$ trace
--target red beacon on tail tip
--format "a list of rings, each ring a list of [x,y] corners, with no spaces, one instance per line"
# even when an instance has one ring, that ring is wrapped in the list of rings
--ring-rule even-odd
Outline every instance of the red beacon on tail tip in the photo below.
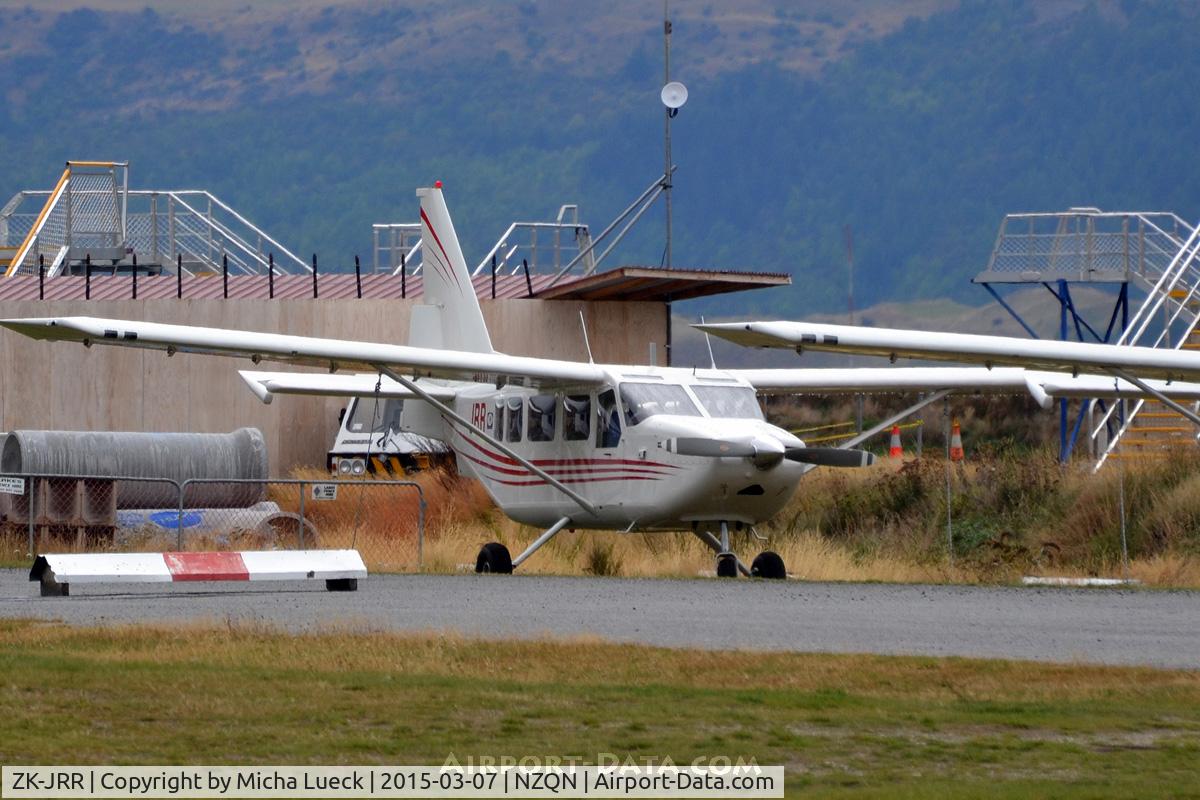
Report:
[[[436,180],[434,183],[434,188],[436,188],[441,189],[443,185],[441,180]]]

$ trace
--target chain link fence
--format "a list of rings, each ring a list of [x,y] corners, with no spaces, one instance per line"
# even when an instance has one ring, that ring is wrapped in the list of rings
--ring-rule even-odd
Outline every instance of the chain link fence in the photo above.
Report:
[[[422,486],[412,481],[345,478],[325,480],[296,479],[172,480],[115,477],[0,474],[0,537],[7,552],[18,552],[23,545],[29,559],[46,552],[139,552],[245,550],[358,549],[370,569],[377,571],[420,570],[423,565],[426,504]]]

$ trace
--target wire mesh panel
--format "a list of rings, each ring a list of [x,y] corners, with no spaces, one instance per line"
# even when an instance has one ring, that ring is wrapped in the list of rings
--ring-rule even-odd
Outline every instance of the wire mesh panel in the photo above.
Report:
[[[292,480],[191,480],[180,483],[167,480],[81,476],[0,475],[0,551],[30,556],[50,552],[136,552],[329,549],[358,549],[371,569],[390,571],[419,569],[422,564],[425,510],[424,490],[415,482],[347,479],[324,481]]]
[[[69,162],[55,189],[47,194],[40,211],[26,227],[26,235],[12,265],[14,274],[37,274],[40,261],[51,264],[67,253],[63,248],[77,248],[82,252],[96,250],[99,257],[116,261],[122,257],[124,247],[125,171],[128,165],[113,163]],[[33,198],[41,193],[29,193]]]
[[[1166,270],[1191,232],[1191,227],[1174,215],[1156,212],[1101,212],[1093,210],[1074,210],[1066,213],[1010,214],[1005,218],[986,270],[975,278],[977,282],[1002,282],[1016,278],[1025,281],[1064,278],[1075,280],[1127,280],[1132,274],[1154,279]]]
[[[166,543],[165,527],[149,525],[149,518],[137,510],[178,506],[179,486],[171,480],[75,476],[0,476],[0,489],[11,488],[0,501],[0,535],[7,545],[23,541],[27,556],[44,552],[113,552],[154,550]]]
[[[22,243],[37,220],[37,213],[13,213],[4,219],[5,224],[4,236],[0,241],[0,247],[14,250]]]
[[[94,169],[72,167],[67,194],[69,205],[63,218],[70,225],[67,243],[73,248],[84,249],[116,248],[124,244],[124,232],[122,228],[121,194],[115,167]]]
[[[47,262],[52,262],[68,241],[69,219],[69,202],[65,200],[67,187],[69,183],[69,169],[61,177],[59,187],[47,197],[44,207],[39,214],[32,216],[25,237],[34,237],[22,255],[18,255],[19,260],[12,264],[15,274],[36,274],[40,259],[45,258]]]

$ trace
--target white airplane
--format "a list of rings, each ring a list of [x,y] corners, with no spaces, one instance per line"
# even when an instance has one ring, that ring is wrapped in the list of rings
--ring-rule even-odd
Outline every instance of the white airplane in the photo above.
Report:
[[[885,391],[931,391],[924,404],[952,392],[1029,392],[1046,408],[1054,397],[1169,396],[1186,400],[1200,399],[1200,385],[1142,380],[1147,377],[1200,379],[1200,357],[1149,349],[783,323],[705,325],[700,328],[745,344],[870,352],[927,358],[977,358],[987,367],[819,369],[703,369],[601,364],[505,355],[493,349],[440,186],[420,189],[426,304],[414,307],[407,346],[85,317],[0,320],[2,326],[36,339],[64,341],[225,356],[326,368],[330,374],[246,371],[240,374],[264,403],[279,393],[407,399],[400,421],[404,430],[445,441],[456,454],[459,471],[479,480],[508,517],[546,530],[514,559],[502,543],[487,542],[477,555],[476,571],[509,573],[563,529],[603,529],[619,531],[692,531],[716,551],[716,574],[785,578],[786,568],[778,554],[766,549],[747,568],[731,550],[731,531],[749,531],[778,512],[793,495],[802,476],[815,465],[841,467],[869,465],[871,454],[847,448],[808,447],[801,439],[764,419],[756,394]],[[1077,375],[1079,369],[1129,373],[1121,378]],[[859,436],[860,442],[912,409]],[[1077,373],[990,367],[1000,364]]]

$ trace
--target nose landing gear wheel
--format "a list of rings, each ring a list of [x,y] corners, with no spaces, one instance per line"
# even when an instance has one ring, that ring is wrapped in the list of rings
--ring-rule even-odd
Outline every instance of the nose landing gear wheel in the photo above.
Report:
[[[787,573],[783,559],[776,553],[770,550],[761,552],[753,561],[750,569],[752,577],[768,579],[786,579]]]
[[[722,578],[736,578],[738,573],[736,556],[731,553],[723,553],[717,556],[716,567],[716,576]]]
[[[513,573],[513,565],[509,551],[503,544],[492,542],[484,545],[478,553],[475,569],[476,573],[486,573],[509,574]]]

